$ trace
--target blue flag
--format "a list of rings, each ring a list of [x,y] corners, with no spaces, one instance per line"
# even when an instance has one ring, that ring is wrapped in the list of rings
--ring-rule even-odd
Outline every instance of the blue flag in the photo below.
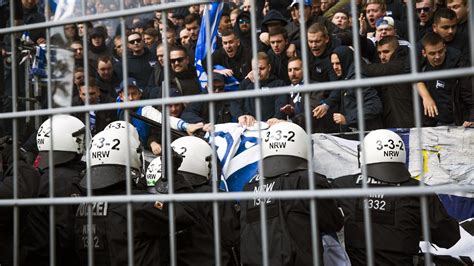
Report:
[[[218,30],[218,27],[223,9],[224,3],[220,2],[213,2],[211,8],[210,12],[206,12],[203,16],[203,18],[201,23],[200,30],[196,46],[195,55],[195,64],[197,75],[201,85],[201,90],[204,92],[207,85],[207,75],[205,71],[206,67],[201,64],[205,60],[207,52],[206,41],[206,22],[209,16],[210,20],[211,44],[212,49],[211,53],[213,53],[217,47],[216,42]]]
[[[57,1],[59,0],[49,0],[49,5],[52,12],[54,14],[56,10],[57,6]]]

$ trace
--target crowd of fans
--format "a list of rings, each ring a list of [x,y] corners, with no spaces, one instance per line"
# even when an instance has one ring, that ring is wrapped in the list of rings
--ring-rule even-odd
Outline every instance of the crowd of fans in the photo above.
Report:
[[[266,139],[262,140],[264,180],[261,184],[257,173],[243,190],[256,192],[308,188],[307,132],[342,133],[359,131],[357,87],[301,93],[293,90],[300,85],[356,79],[354,42],[360,43],[362,78],[387,77],[411,73],[416,64],[419,73],[468,67],[471,63],[467,0],[415,0],[415,40],[409,40],[407,5],[403,0],[377,0],[357,1],[357,10],[351,10],[349,0],[304,0],[300,13],[300,0],[225,1],[218,23],[217,48],[212,54],[213,79],[208,81],[214,93],[250,90],[261,91],[287,87],[288,93],[262,97],[258,108],[254,97],[215,101],[212,112],[205,95],[209,92],[199,79],[196,63],[208,64],[196,59],[205,5],[196,5],[125,18],[125,33],[118,20],[96,21],[65,25],[51,30],[35,29],[16,35],[3,36],[0,92],[3,100],[2,112],[11,112],[13,93],[10,40],[17,37],[19,48],[35,47],[36,67],[44,46],[50,44],[53,56],[44,58],[54,63],[61,51],[69,50],[72,69],[62,69],[63,73],[71,73],[71,83],[53,83],[53,98],[61,97],[59,86],[72,95],[69,105],[78,106],[194,95],[202,95],[203,102],[184,102],[168,105],[175,152],[170,155],[162,154],[161,107],[140,105],[136,108],[101,110],[54,116],[38,127],[30,117],[20,119],[22,150],[19,162],[20,197],[49,197],[49,181],[55,179],[55,197],[85,196],[85,188],[91,188],[95,196],[125,194],[126,166],[130,163],[134,189],[142,185],[138,180],[145,178],[150,193],[168,194],[167,171],[174,177],[174,193],[211,192],[211,147],[196,137],[176,137],[210,131],[214,124],[235,122],[244,127],[253,127],[258,118],[270,126]],[[420,80],[415,83],[389,83],[375,87],[361,87],[364,128],[372,131],[365,139],[364,147],[372,147],[372,155],[365,159],[378,164],[381,157],[390,157],[381,168],[369,167],[373,173],[367,182],[372,186],[418,186],[405,167],[406,155],[402,139],[392,131],[376,129],[415,127],[414,96],[421,99],[422,126],[474,126],[473,80],[468,74],[455,77]],[[269,220],[281,219],[286,221],[270,223],[270,264],[309,265],[312,261],[310,239],[310,230],[308,202],[304,199],[279,201],[272,198],[256,198],[252,201],[219,205],[224,251],[222,255],[225,265],[239,265],[239,254],[243,265],[258,265],[261,261],[259,204],[267,204]],[[75,257],[80,252],[83,265],[90,245],[89,236],[93,235],[95,259],[99,265],[123,265],[126,260],[126,205],[97,201],[94,205],[56,206],[57,264],[79,264]],[[421,230],[418,197],[403,197],[408,203],[381,195],[371,195],[368,207],[382,218],[374,220],[375,249],[385,245],[387,253],[376,253],[377,264],[409,264],[417,253]],[[212,244],[211,206],[204,204],[174,202],[178,244],[178,265],[213,265]],[[169,223],[168,202],[134,204],[135,232],[136,264],[168,265],[169,232],[164,229]],[[337,242],[335,234],[345,222],[346,248],[353,265],[365,265],[365,256],[357,257],[365,247],[362,226],[362,202],[351,198],[344,203],[318,198],[318,221],[320,232]],[[47,206],[35,206],[19,219],[28,225],[21,235],[30,238],[20,246],[30,256],[19,258],[26,264],[48,265]],[[9,19],[9,1],[0,1],[0,27],[42,22],[59,18],[60,7],[45,13],[45,2],[38,0],[14,1],[14,19]],[[33,101],[35,108],[57,107],[48,101],[47,86],[38,72],[28,73],[25,64],[18,64],[16,104]],[[459,240],[458,222],[448,215],[436,197],[429,197],[432,239],[442,247],[450,247]],[[117,0],[86,1],[84,12],[78,2],[66,17],[95,14],[160,4],[160,0],[125,0],[122,8]],[[2,198],[10,198],[13,192],[12,174],[12,138],[0,138],[2,165],[8,169],[1,177]],[[321,175],[315,179],[317,188],[348,188],[361,186],[362,176],[356,175],[330,183]],[[1,233],[9,236],[8,241],[0,241],[0,258],[12,250],[13,233],[3,229],[12,223],[11,219],[2,224]],[[12,122],[3,118],[0,126],[1,136],[13,134]],[[157,157],[151,164],[142,160],[142,146]],[[60,136],[55,145],[68,144],[65,150],[53,149],[51,135]],[[88,126],[93,137],[90,143],[85,143],[84,124]],[[252,34],[257,38],[257,58],[252,58]],[[85,144],[89,145],[90,161],[87,166],[83,158]],[[383,235],[377,226],[401,229]],[[60,223],[75,226],[76,243],[69,238],[74,233]],[[301,42],[301,21],[306,27],[305,43]],[[91,210],[95,225],[90,228],[86,217]],[[357,39],[353,40],[352,23],[358,23]],[[417,64],[410,63],[410,51],[415,51]],[[175,168],[161,167],[171,159]],[[286,139],[284,144],[272,141],[282,136]],[[251,19],[251,8],[256,10],[256,22]],[[279,254],[283,250],[292,249],[295,254]],[[90,169],[90,185],[85,175],[86,169]],[[302,56],[302,51],[307,51],[307,65]],[[392,177],[376,179],[379,173]],[[409,219],[408,228],[403,228],[404,219]],[[281,258],[295,261],[276,263]],[[312,129],[305,128],[311,118]],[[308,118],[305,111],[308,106],[311,112]],[[205,254],[207,261],[195,254]],[[10,214],[0,216],[6,221]]]
[[[262,98],[261,118],[271,125],[284,120],[290,120],[305,127],[304,105],[309,105],[312,111],[312,132],[332,133],[356,131],[358,127],[355,87],[338,90],[309,92],[309,102],[305,102],[303,94],[291,92],[291,87],[305,83],[303,72],[308,72],[309,83],[355,79],[354,54],[351,23],[359,23],[358,41],[361,48],[363,78],[409,73],[411,66],[409,59],[410,49],[415,49],[418,59],[418,72],[460,68],[470,65],[469,39],[467,21],[469,8],[466,0],[416,0],[415,44],[408,41],[407,14],[406,2],[398,0],[380,0],[358,1],[357,11],[350,11],[350,1],[304,1],[304,14],[300,14],[298,1],[256,1],[257,22],[250,19],[250,1],[225,3],[218,27],[217,48],[211,57],[214,70],[213,87],[215,93],[238,90],[254,90],[254,80],[252,69],[251,38],[254,33],[258,39],[257,74],[261,91],[276,87],[289,86],[287,94]],[[167,24],[165,33],[160,11],[126,18],[126,32],[122,33],[118,20],[98,21],[66,25],[51,37],[51,45],[72,50],[74,59],[72,105],[83,105],[86,97],[84,62],[88,64],[90,104],[123,101],[123,57],[122,35],[126,36],[127,75],[131,78],[128,98],[132,101],[162,97],[164,85],[164,51],[163,40],[167,40],[170,71],[170,86],[168,94],[172,96],[206,94],[206,88],[201,88],[194,64],[196,47],[204,8],[202,4],[167,11]],[[421,80],[416,84],[423,107],[423,126],[460,125],[471,127],[474,122],[472,83],[469,75],[447,79]],[[412,90],[409,82],[362,88],[364,114],[366,129],[389,128],[409,128],[415,126]],[[216,103],[215,123],[237,122],[245,126],[251,126],[257,117],[254,98],[226,100]],[[177,104],[171,105],[171,115],[208,130],[210,120],[207,102]],[[22,0],[19,21],[28,24],[45,21],[44,2]],[[120,119],[120,112],[92,112],[91,127],[97,133],[111,120]],[[120,9],[116,1],[86,1],[86,14],[102,13]],[[46,30],[33,30],[27,35],[35,45],[45,44]],[[125,9],[156,4],[161,1],[124,1]],[[307,43],[300,43],[300,16],[305,22]],[[308,52],[308,68],[304,70],[301,52],[305,48]],[[83,41],[87,29],[87,59],[85,62]],[[74,16],[82,15],[82,8],[74,8]],[[143,141],[147,144],[150,133],[145,132]],[[352,12],[357,12],[358,21],[352,21]],[[251,32],[251,24],[255,24],[258,32]],[[83,121],[85,114],[77,114]]]

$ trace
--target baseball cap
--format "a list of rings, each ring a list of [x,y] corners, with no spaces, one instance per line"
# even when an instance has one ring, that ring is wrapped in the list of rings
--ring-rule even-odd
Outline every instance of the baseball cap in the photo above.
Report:
[[[224,83],[225,83],[225,76],[221,74],[217,73],[214,72],[213,75],[213,81],[220,81]]]
[[[297,0],[293,0],[291,4],[289,5],[287,9],[289,10],[295,6],[295,5],[299,4],[299,1]],[[312,0],[305,0],[303,1],[305,6],[312,6]]]
[[[135,87],[139,89],[140,92],[144,92],[143,91],[139,86],[136,80],[137,79],[132,78],[128,78],[127,83],[129,88],[131,87]],[[119,93],[124,90],[125,85],[123,80],[120,84],[121,85],[117,88],[116,89],[116,93]]]
[[[376,28],[389,26],[393,28],[394,26],[395,28],[395,23],[393,18],[388,16],[384,16],[376,20]]]

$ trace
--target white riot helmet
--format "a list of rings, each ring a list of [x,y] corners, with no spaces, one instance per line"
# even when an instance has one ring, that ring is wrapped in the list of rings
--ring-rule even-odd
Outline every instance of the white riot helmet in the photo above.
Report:
[[[156,157],[158,158],[153,159],[151,163],[148,166],[146,173],[146,181],[148,189],[151,193],[157,193],[155,187],[157,181],[162,178],[162,164],[161,157]]]
[[[80,120],[73,116],[60,114],[62,115],[55,115],[45,121],[38,130],[36,138],[37,142],[37,146],[40,154],[39,168],[46,169],[49,165],[49,160],[48,151],[54,151],[53,156],[53,163],[56,165],[70,161],[78,155],[83,154],[84,150],[85,124]]]
[[[304,130],[299,126],[293,123],[287,122],[281,122],[272,126],[267,130],[263,132],[261,144],[262,142],[263,165],[264,175],[268,177],[273,177],[299,169],[307,169],[308,157],[308,151],[307,140],[308,136]]]
[[[198,175],[205,177],[209,180],[210,172],[209,162],[206,158],[212,155],[212,149],[208,143],[202,139],[192,136],[186,136],[177,139],[171,143],[171,146],[175,152],[182,156],[183,160],[181,165],[178,169],[178,171],[185,172]]]
[[[367,175],[385,182],[398,183],[409,180],[410,174],[405,166],[406,158],[406,149],[403,141],[400,136],[392,131],[384,129],[375,130],[366,135],[363,141],[363,148],[365,149],[365,153],[359,152],[360,160],[361,164],[365,164],[367,169]],[[363,157],[365,154],[365,160]]]
[[[130,161],[131,175],[132,179],[138,177],[141,171],[142,165],[142,151],[139,140],[138,140],[131,135],[127,136],[128,132],[124,130],[104,130],[95,135],[91,140],[90,153],[91,181],[92,189],[100,189],[126,180],[127,153],[129,154]],[[84,177],[80,184],[84,187],[86,187],[86,180]],[[127,148],[127,140],[130,142]]]
[[[105,130],[126,130],[126,126],[128,123],[129,127],[130,136],[135,138],[135,139],[139,140],[139,137],[138,132],[134,126],[128,122],[119,120],[120,121],[115,121],[108,124],[104,129]]]

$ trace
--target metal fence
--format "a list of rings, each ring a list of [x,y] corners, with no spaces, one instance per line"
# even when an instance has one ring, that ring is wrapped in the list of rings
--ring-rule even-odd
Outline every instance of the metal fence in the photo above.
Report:
[[[55,206],[62,205],[88,203],[89,213],[94,202],[127,203],[128,265],[134,265],[132,202],[163,201],[170,202],[170,216],[173,216],[174,202],[187,201],[213,201],[215,251],[216,265],[220,265],[220,239],[218,202],[226,200],[252,200],[257,197],[288,199],[309,199],[311,212],[311,235],[313,243],[313,254],[318,254],[318,232],[316,222],[318,211],[316,207],[316,199],[345,197],[365,197],[364,210],[365,232],[368,265],[375,265],[374,260],[370,213],[366,197],[372,194],[396,195],[400,196],[419,195],[421,199],[423,236],[426,241],[430,239],[426,194],[474,191],[474,185],[447,185],[427,188],[422,181],[419,187],[379,188],[367,188],[367,176],[363,174],[364,182],[363,189],[317,190],[313,180],[313,166],[309,163],[310,189],[296,193],[291,191],[218,193],[217,183],[213,181],[213,193],[181,194],[132,195],[130,171],[127,171],[127,196],[93,196],[89,185],[86,197],[62,198],[54,197],[54,193],[50,193],[50,198],[18,198],[18,164],[16,158],[14,164],[14,198],[0,200],[0,207],[14,207],[14,264],[19,265],[19,208],[23,206],[40,205],[50,205],[50,251],[51,265],[55,265]],[[18,143],[19,119],[83,112],[86,117],[87,132],[86,137],[90,135],[88,110],[96,110],[124,109],[148,105],[162,105],[166,118],[169,122],[169,111],[167,105],[175,103],[209,101],[211,124],[214,116],[214,101],[250,97],[255,98],[257,113],[256,120],[260,121],[261,107],[260,98],[265,96],[286,94],[290,91],[287,86],[270,90],[259,90],[258,78],[255,73],[255,90],[220,93],[213,93],[212,83],[209,83],[209,94],[205,95],[176,97],[172,98],[165,94],[163,98],[142,100],[140,101],[91,105],[66,107],[53,107],[53,90],[50,78],[47,83],[47,108],[41,109],[19,111],[17,101],[19,97],[17,80],[19,67],[17,55],[12,52],[12,111],[0,114],[0,120],[13,119],[13,142]],[[420,103],[415,85],[416,81],[474,75],[474,67],[423,73],[417,73],[417,57],[415,49],[410,49],[411,73],[392,77],[361,78],[361,60],[359,43],[354,41],[356,74],[356,80],[309,84],[308,58],[307,49],[302,49],[305,85],[291,88],[291,91],[303,93],[305,102],[309,102],[309,92],[357,87],[359,140],[364,138],[364,124],[361,87],[407,82],[413,84],[413,92],[416,126],[421,129],[422,115],[420,109]],[[47,58],[51,58],[51,39],[50,32],[52,28],[74,23],[120,18],[121,31],[125,32],[125,17],[156,11],[162,11],[162,23],[166,26],[167,10],[194,4],[206,4],[210,1],[187,1],[165,2],[161,4],[130,9],[124,9],[124,0],[119,0],[120,10],[101,14],[87,15],[56,21],[49,21],[46,15],[47,22],[0,29],[0,34],[12,34],[35,29],[46,29],[47,45]],[[266,207],[262,203],[260,213],[261,217],[263,265],[269,265],[267,240]],[[415,44],[414,0],[407,0],[409,38],[410,43]],[[91,72],[88,66],[87,32],[83,40],[85,77]],[[174,234],[170,234],[171,265],[176,265],[176,243]],[[300,17],[300,33],[302,45],[307,42],[305,22]],[[122,55],[123,79],[127,80],[127,57],[125,48]],[[252,57],[257,59],[257,35],[252,33]],[[352,40],[358,39],[358,24],[352,23]],[[212,62],[211,55],[207,52],[207,69],[211,76]],[[165,64],[165,84],[169,87],[169,64]],[[474,25],[473,12],[469,12],[469,27],[471,34]],[[312,119],[306,119],[307,134],[311,135]],[[169,63],[168,46],[165,41],[165,50],[164,61]],[[93,266],[92,245],[89,245],[89,264]],[[431,265],[431,254],[425,253],[425,265]],[[306,117],[311,117],[310,107],[306,103],[304,112]],[[168,225],[171,232],[176,232],[175,224],[172,219]],[[87,184],[91,184],[90,168],[86,169]],[[251,9],[251,20],[256,21],[257,15],[255,9]],[[126,36],[122,34],[122,47],[128,46]],[[50,178],[49,190],[54,192],[54,179]],[[470,35],[470,50],[474,51],[473,34]],[[304,13],[303,0],[299,0],[300,14]],[[11,24],[13,24],[13,1],[10,1],[11,16]],[[352,12],[352,22],[358,21],[357,12]],[[351,10],[357,10],[356,1],[351,0]],[[16,50],[15,38],[11,38],[12,51]],[[85,14],[86,2],[81,0],[82,13]],[[50,153],[50,169],[54,170],[52,153]],[[48,59],[48,76],[51,76],[51,63]],[[173,176],[169,172],[170,188],[171,192]],[[170,152],[169,138],[165,138],[169,141],[164,147]],[[88,224],[92,226],[92,215],[88,216]],[[19,151],[15,146],[13,152],[15,158]],[[252,32],[256,33],[256,25],[252,23]],[[263,174],[263,167],[259,162],[259,172]],[[213,171],[213,180],[217,180],[217,172]],[[474,53],[471,52],[470,62],[474,62]],[[418,140],[420,151],[423,139]],[[46,9],[49,9],[49,1],[45,1]],[[319,264],[314,255],[314,266]],[[214,155],[212,162],[216,166],[216,159]],[[92,239],[92,233],[89,229],[89,239]],[[169,126],[165,133],[170,136]],[[311,147],[311,138],[306,143]],[[166,163],[171,169],[171,160]],[[90,137],[86,138],[86,143],[90,143]],[[206,45],[211,46],[208,38]],[[88,87],[88,78],[84,80]],[[125,94],[129,91],[126,85]],[[209,24],[209,20],[201,22]],[[125,119],[129,118],[128,111]],[[90,162],[89,155],[86,162]],[[209,12],[207,7],[204,12]]]

